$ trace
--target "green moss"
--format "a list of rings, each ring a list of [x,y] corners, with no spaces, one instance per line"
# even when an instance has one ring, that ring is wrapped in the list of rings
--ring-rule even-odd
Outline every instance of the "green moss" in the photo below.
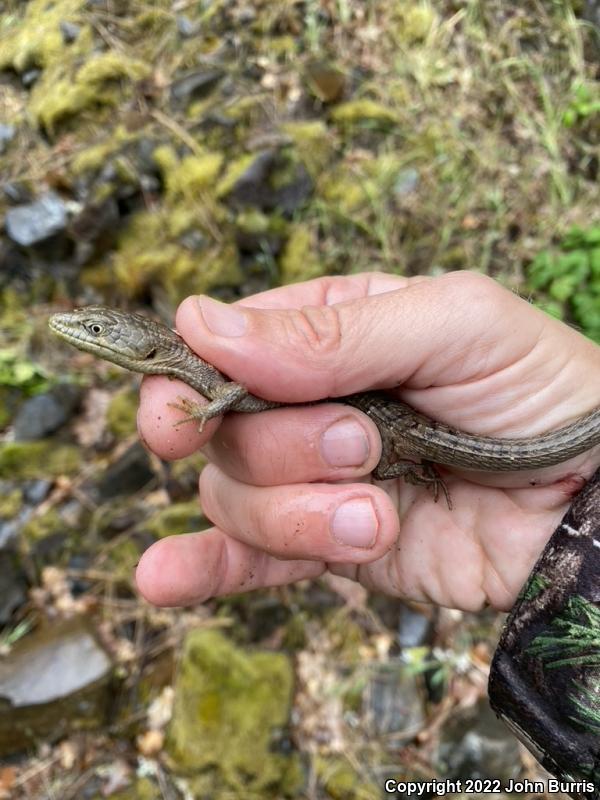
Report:
[[[367,780],[360,774],[354,768],[345,758],[336,756],[316,757],[313,762],[316,773],[328,796],[334,800],[379,800],[381,796],[381,790],[375,783]]]
[[[103,167],[111,156],[123,148],[123,146],[136,139],[136,135],[126,130],[124,126],[118,124],[115,129],[111,130],[110,135],[99,141],[79,151],[72,161],[70,166],[74,175],[80,175],[97,171]]]
[[[197,500],[186,502],[174,503],[158,511],[143,523],[143,527],[158,538],[162,538],[173,535],[187,533],[207,527],[208,523],[201,511]]]
[[[201,255],[186,248],[176,239],[187,229],[199,227],[198,210],[181,205],[154,211],[141,212],[133,216],[119,238],[117,251],[113,260],[113,274],[121,291],[130,297],[140,296],[153,282],[162,285],[172,303],[177,303],[186,295],[204,293],[216,286],[237,285],[242,279],[238,261],[238,254],[234,244],[225,242],[206,249]]]
[[[413,3],[402,2],[396,4],[397,16],[398,22],[391,34],[404,43],[413,44],[424,40],[432,29],[436,22],[438,17],[436,12],[429,2],[423,2]]]
[[[106,419],[108,428],[112,434],[119,438],[123,438],[135,432],[137,427],[138,392],[129,386],[116,393],[113,397],[112,397],[106,413]]]
[[[399,120],[398,115],[385,105],[374,100],[366,98],[346,102],[339,105],[331,111],[331,117],[334,123],[342,127],[346,128],[358,125],[365,122],[376,126],[385,127],[398,124]]]
[[[224,154],[217,152],[208,152],[198,155],[191,155],[179,160],[171,147],[164,145],[154,150],[154,158],[162,172],[168,198],[175,201],[184,198],[189,200],[200,199],[209,191],[214,190],[224,159]]]
[[[256,154],[244,154],[230,163],[227,167],[225,173],[217,184],[215,192],[218,198],[224,197],[230,193],[239,179],[246,171],[256,159]]]
[[[314,230],[307,225],[297,223],[292,229],[280,259],[281,277],[283,283],[292,283],[311,279],[323,275],[325,271],[325,265],[318,259],[318,244]]]
[[[24,16],[19,19],[15,18],[12,25],[3,31],[3,37],[0,43],[0,69],[13,68],[18,72],[22,72],[32,67],[45,67],[62,58],[67,50],[60,27],[61,22],[82,23],[81,12],[85,10],[86,0],[31,0],[27,4]],[[70,51],[74,50],[78,53],[91,46],[91,28],[85,25],[80,31],[76,41],[69,46]]]
[[[50,477],[75,474],[80,467],[80,452],[77,447],[69,445],[58,445],[52,440],[41,440],[30,442],[5,442],[0,444],[0,478],[20,479]]]
[[[335,139],[323,121],[312,120],[308,121],[289,122],[282,126],[282,130],[291,138],[300,157],[312,177],[316,179],[330,162],[334,154]]]
[[[23,502],[23,497],[20,489],[14,489],[6,494],[0,495],[0,518],[9,519],[15,516],[21,509]]]
[[[64,522],[55,508],[53,508],[40,516],[35,516],[28,520],[22,527],[21,534],[25,541],[31,544],[39,541],[55,533],[64,532],[66,527]]]
[[[164,798],[164,794],[159,787],[148,778],[144,777],[140,778],[136,778],[132,784],[127,788],[116,792],[111,792],[111,800],[160,800]],[[92,800],[104,800],[104,795],[98,795]]]
[[[210,770],[219,777],[217,783],[237,791],[262,792],[261,797],[280,797],[298,789],[299,770],[296,758],[277,751],[272,739],[280,729],[288,724],[290,709],[293,670],[288,658],[281,654],[263,652],[249,653],[237,648],[220,633],[209,630],[196,630],[188,634],[175,687],[175,704],[166,747],[178,770],[193,774]]]
[[[124,536],[116,540],[107,551],[104,559],[102,565],[111,575],[114,580],[127,584],[131,583],[135,569],[141,555],[140,546],[135,540]]]
[[[78,69],[70,68],[70,65],[59,62],[54,66],[45,70],[42,77],[36,84],[32,92],[29,105],[29,111],[40,126],[52,134],[59,124],[85,110],[105,106],[115,106],[123,96],[123,85],[132,80],[138,80],[146,76],[150,69],[148,65],[119,53],[107,52],[93,56]]]

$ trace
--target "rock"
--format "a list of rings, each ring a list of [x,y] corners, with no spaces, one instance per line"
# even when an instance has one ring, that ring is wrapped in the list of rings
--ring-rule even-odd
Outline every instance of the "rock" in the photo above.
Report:
[[[67,211],[63,200],[53,192],[48,192],[31,203],[10,208],[6,213],[5,226],[7,234],[13,241],[22,246],[30,246],[46,240],[55,234],[65,229],[67,221]]]
[[[176,17],[176,24],[179,35],[183,38],[189,38],[198,34],[200,30],[200,24],[196,21],[190,20],[190,18],[182,14],[178,14]]]
[[[255,206],[267,212],[276,210],[290,217],[306,200],[313,191],[313,182],[307,170],[301,162],[294,163],[275,149],[259,152],[233,181],[231,186],[227,186],[227,175],[223,179],[221,191],[231,203],[239,207]],[[287,178],[282,182],[272,180],[284,173]],[[275,182],[278,188],[273,188]]]
[[[0,663],[0,754],[5,755],[33,746],[38,740],[49,737],[56,739],[78,728],[94,728],[103,722],[110,697],[109,693],[112,664],[109,655],[98,643],[89,624],[83,619],[78,618],[40,629],[20,640]]]
[[[4,195],[13,205],[26,203],[32,201],[32,195],[28,186],[23,181],[5,181],[2,186],[2,190]]]
[[[4,153],[8,145],[13,139],[15,134],[15,130],[14,126],[0,123],[0,154]]]
[[[35,506],[42,502],[46,498],[52,487],[53,483],[51,480],[42,478],[40,479],[32,479],[23,483],[23,498],[27,504]]]
[[[93,491],[100,501],[105,501],[124,494],[132,494],[145,486],[155,477],[151,465],[149,455],[140,443],[136,442],[112,464],[109,466]]]
[[[309,86],[314,95],[323,103],[333,103],[341,98],[345,90],[346,80],[344,73],[338,67],[323,61],[319,60],[310,62],[306,67],[305,76]]]
[[[267,652],[247,652],[235,646],[217,631],[197,629],[188,634],[176,682],[173,715],[168,733],[166,748],[177,769],[195,777],[196,782],[203,780],[204,793],[199,792],[193,796],[215,796],[226,787],[235,792],[243,790],[244,795],[264,798],[293,796],[299,787],[301,778],[297,757],[286,751],[284,731],[289,721],[293,674],[291,662],[283,654]],[[212,781],[212,788],[205,784]]]
[[[366,695],[367,715],[370,720],[373,731],[376,735],[384,735],[393,734],[395,741],[402,739],[408,741],[422,728],[425,722],[425,713],[417,676],[411,673],[404,663],[390,663],[377,670],[371,677]]]
[[[441,774],[448,778],[498,779],[504,783],[518,775],[520,767],[519,745],[516,739],[504,723],[497,718],[491,709],[487,700],[482,700],[474,706],[451,717],[443,728],[440,737],[437,761],[439,765]]]
[[[178,105],[185,105],[189,103],[193,100],[201,99],[209,95],[222,79],[226,73],[221,69],[216,68],[199,70],[188,73],[172,82],[170,93],[172,102]]]
[[[16,441],[31,441],[41,439],[53,433],[66,423],[81,401],[81,389],[73,384],[59,384],[43,394],[35,396],[29,399],[21,406],[14,423],[14,433]]]
[[[27,601],[27,581],[24,573],[20,567],[16,553],[9,550],[0,550],[0,625],[5,625],[10,622],[15,611]]]
[[[420,176],[417,170],[413,168],[406,168],[401,171],[394,182],[393,191],[397,196],[402,196],[412,193],[417,187],[420,180]]]
[[[74,23],[68,21],[64,21],[60,23],[60,30],[65,44],[69,44],[75,41],[79,35],[81,28],[80,26]]]
[[[28,88],[32,86],[39,78],[42,74],[42,70],[37,68],[33,68],[25,71],[21,76],[21,80],[24,87]]]
[[[398,623],[397,641],[401,648],[406,648],[419,647],[428,643],[432,629],[432,622],[431,618],[407,605],[403,604],[400,609],[400,617]]]

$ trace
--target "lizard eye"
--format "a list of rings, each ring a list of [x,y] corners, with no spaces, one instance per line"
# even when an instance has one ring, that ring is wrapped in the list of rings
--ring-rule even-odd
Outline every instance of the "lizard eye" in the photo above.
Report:
[[[103,329],[101,325],[98,323],[93,323],[89,325],[88,324],[88,329],[92,334],[97,335],[101,334]]]

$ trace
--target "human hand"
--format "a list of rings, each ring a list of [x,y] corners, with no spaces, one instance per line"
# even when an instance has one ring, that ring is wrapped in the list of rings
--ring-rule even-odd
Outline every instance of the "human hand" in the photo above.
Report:
[[[174,428],[179,413],[166,405],[180,396],[199,399],[187,385],[161,377],[148,377],[142,385],[139,427],[146,444],[163,459],[181,458],[203,445],[211,461],[199,479],[202,506],[216,527],[204,532],[166,538],[154,544],[142,557],[136,575],[139,589],[149,601],[159,605],[185,605],[221,595],[315,577],[327,570],[359,581],[368,588],[403,597],[471,610],[490,604],[508,610],[573,496],[600,463],[599,447],[558,466],[525,472],[487,473],[445,469],[441,472],[454,500],[451,512],[443,501],[436,504],[427,489],[397,480],[372,485],[367,477],[380,458],[381,442],[377,428],[364,414],[346,405],[331,403],[236,415],[208,422],[201,434],[190,424]],[[403,278],[375,273],[321,279],[269,291],[228,307],[205,298],[187,298],[177,311],[177,330],[197,353],[258,396],[292,404],[374,389],[385,389],[430,417],[475,434],[503,437],[530,437],[568,423],[597,406],[600,393],[600,348],[567,326],[555,321],[483,275],[459,271],[437,278]]]

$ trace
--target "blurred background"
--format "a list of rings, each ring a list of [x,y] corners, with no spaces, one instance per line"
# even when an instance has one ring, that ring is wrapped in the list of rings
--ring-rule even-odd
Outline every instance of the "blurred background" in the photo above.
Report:
[[[0,0],[0,659],[0,798],[215,798],[219,800],[286,798],[373,800],[385,796],[384,779],[539,777],[543,771],[488,709],[486,677],[503,619],[493,612],[471,614],[401,603],[335,578],[223,599],[185,610],[158,610],[139,600],[132,573],[142,551],[157,538],[207,527],[196,499],[200,456],[164,464],[141,448],[135,430],[138,378],[56,342],[45,327],[49,312],[95,301],[145,311],[171,323],[177,304],[188,294],[206,292],[227,302],[282,283],[376,269],[411,276],[471,268],[488,274],[600,342],[600,218],[598,185],[600,130],[600,11],[596,2],[473,0],[153,0]]]

